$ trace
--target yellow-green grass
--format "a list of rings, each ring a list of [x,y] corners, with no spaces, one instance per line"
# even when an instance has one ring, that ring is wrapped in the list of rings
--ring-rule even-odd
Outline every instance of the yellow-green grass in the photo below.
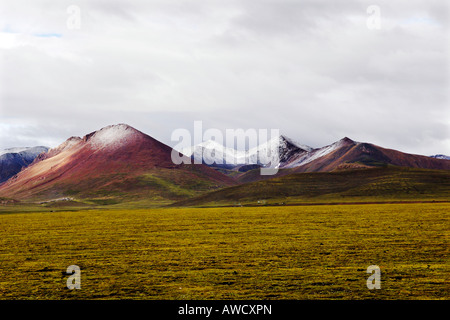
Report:
[[[97,210],[70,212],[15,213],[0,215],[0,299],[302,299],[449,299],[450,264],[448,259],[450,203],[397,204],[270,207],[157,209],[121,210]],[[81,269],[81,289],[69,291],[66,287],[65,269],[70,265],[78,265]],[[367,276],[366,270],[369,265],[378,265],[381,269],[381,290],[369,290],[366,285]]]

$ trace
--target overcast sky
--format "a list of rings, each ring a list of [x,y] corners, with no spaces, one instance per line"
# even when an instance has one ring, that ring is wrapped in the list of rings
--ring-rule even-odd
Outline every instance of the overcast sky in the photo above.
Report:
[[[324,146],[347,136],[353,139],[407,152],[427,155],[439,153],[450,154],[449,57],[449,9],[448,0],[369,1],[301,0],[202,0],[179,1],[163,0],[131,1],[106,0],[102,1],[15,1],[0,0],[0,148],[41,145],[54,147],[73,135],[81,136],[110,124],[127,123],[169,145],[172,131],[178,128],[193,129],[193,120],[202,120],[204,128],[233,129],[280,129],[281,133],[312,147]],[[367,9],[374,4],[381,14],[377,21],[377,11]]]

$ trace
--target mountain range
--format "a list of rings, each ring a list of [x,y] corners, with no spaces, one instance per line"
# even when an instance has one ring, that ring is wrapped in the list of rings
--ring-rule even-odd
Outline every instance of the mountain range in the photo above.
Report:
[[[223,146],[214,141],[207,141],[195,146],[181,150],[181,153],[192,159],[202,159],[204,164],[185,164],[175,165],[171,159],[172,148],[125,124],[110,125],[81,137],[71,137],[57,147],[50,149],[43,147],[29,148],[1,153],[0,157],[17,159],[15,168],[8,171],[7,166],[2,165],[4,181],[0,185],[0,197],[24,201],[46,201],[58,199],[80,199],[89,204],[113,204],[122,202],[145,201],[156,204],[168,204],[201,196],[216,190],[237,186],[244,188],[246,183],[260,180],[300,174],[319,172],[351,172],[365,170],[372,168],[401,167],[441,170],[450,170],[450,161],[437,156],[431,157],[404,153],[399,151],[380,147],[373,144],[354,141],[347,137],[329,145],[319,148],[313,148],[302,144],[282,135],[247,151],[238,151]],[[277,155],[270,160],[278,160],[279,173],[275,176],[261,176],[258,169],[266,164],[259,161],[262,154]],[[228,197],[229,193],[220,191],[216,194]],[[293,181],[289,179],[281,179],[281,183]],[[352,174],[344,176],[351,180]]]
[[[0,183],[4,182],[19,172],[24,168],[31,164],[38,155],[43,152],[47,152],[49,148],[42,146],[35,147],[13,148],[5,149],[0,151]]]
[[[258,161],[260,154],[267,154],[268,149],[272,155],[277,152],[279,161],[278,169],[294,169],[290,172],[327,172],[342,169],[353,169],[374,167],[388,165],[417,168],[450,170],[450,163],[443,155],[431,157],[404,153],[396,150],[383,148],[373,144],[354,141],[347,137],[331,144],[320,148],[313,148],[299,143],[282,135],[272,139],[265,143],[248,151],[237,151],[223,146],[214,141],[207,141],[192,147],[183,149],[182,153],[198,161],[202,161],[202,155],[206,155],[206,162],[214,167],[231,169],[235,171],[246,172],[246,168],[255,169],[254,165],[262,166]]]
[[[430,157],[438,159],[450,160],[450,156],[443,155],[441,154],[436,154],[438,155],[434,155],[430,156]]]
[[[299,143],[282,135],[280,135],[246,151],[241,151],[226,147],[213,140],[206,141],[194,146],[182,149],[181,152],[196,161],[205,163],[213,167],[241,170],[245,166],[249,166],[254,169],[251,165],[263,166],[269,163],[277,162],[277,167],[282,168],[287,167],[297,156],[307,154],[315,150],[308,146]]]
[[[120,124],[106,127],[82,137],[71,137],[59,146],[38,155],[32,164],[11,178],[0,186],[0,197],[11,198],[21,200],[25,199],[38,200],[55,199],[63,197],[89,198],[98,203],[109,203],[126,198],[130,200],[144,198],[150,198],[157,202],[162,202],[185,198],[194,195],[198,192],[210,190],[236,184],[234,180],[205,165],[174,165],[171,159],[172,148],[125,124]]]

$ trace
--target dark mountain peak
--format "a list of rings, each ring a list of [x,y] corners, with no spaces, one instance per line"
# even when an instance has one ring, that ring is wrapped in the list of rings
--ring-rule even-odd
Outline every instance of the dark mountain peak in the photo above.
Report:
[[[279,138],[280,145],[287,144],[285,145],[293,147],[299,149],[300,149],[304,151],[308,151],[308,152],[312,150],[312,148],[306,145],[304,145],[284,135],[280,135]]]
[[[292,140],[288,137],[282,134],[280,134],[279,137],[280,140],[285,141],[289,141]]]
[[[354,143],[355,141],[347,137],[342,138],[340,141],[350,143]]]
[[[68,142],[77,142],[83,140],[79,137],[77,136],[73,136],[69,138],[65,141]]]

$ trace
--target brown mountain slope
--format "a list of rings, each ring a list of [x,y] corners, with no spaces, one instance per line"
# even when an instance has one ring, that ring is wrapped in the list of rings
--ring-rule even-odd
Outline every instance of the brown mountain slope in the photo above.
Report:
[[[258,169],[251,170],[232,175],[238,182],[243,183],[270,179],[295,173],[308,172],[329,172],[345,170],[365,169],[376,167],[384,167],[390,165],[402,167],[441,170],[450,170],[450,160],[438,159],[430,157],[405,153],[395,150],[383,148],[372,144],[356,142],[348,138],[344,138],[328,146],[318,149],[314,149],[306,155],[302,153],[292,157],[289,162],[284,165],[275,176],[261,176]]]
[[[428,169],[450,170],[450,161],[418,155],[404,153],[396,150],[387,149],[368,143],[358,143],[348,138],[345,138],[339,141],[340,145],[336,150],[305,164],[295,168],[295,172],[327,172],[341,169],[362,168],[392,165],[404,167]]]
[[[50,150],[36,159],[30,166],[0,186],[0,196],[9,198],[22,199],[49,199],[66,196],[71,196],[79,198],[111,198],[122,199],[153,198],[157,200],[170,199],[182,199],[204,191],[235,184],[234,180],[204,165],[174,165],[171,159],[172,148],[127,125],[121,124],[113,126],[109,126],[89,134],[82,138],[72,137],[56,148]]]

